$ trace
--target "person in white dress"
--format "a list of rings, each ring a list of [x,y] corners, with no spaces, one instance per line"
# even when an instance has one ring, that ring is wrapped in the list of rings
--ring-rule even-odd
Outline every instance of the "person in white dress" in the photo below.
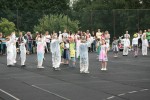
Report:
[[[10,36],[7,36],[6,39],[7,53],[7,66],[9,67],[14,66],[14,62],[13,57],[14,57],[13,46],[13,44],[14,46],[13,41]]]
[[[52,66],[54,70],[60,70],[61,57],[60,46],[60,42],[58,38],[57,39],[57,34],[53,34],[53,39],[52,37],[50,48],[51,48],[52,56]]]
[[[20,35],[17,41],[18,41],[20,50],[20,54],[21,62],[21,67],[25,67],[26,65],[25,66],[26,57],[26,52],[27,54],[26,50],[26,46],[25,48],[26,42],[26,41],[23,36],[21,31],[19,34]]]
[[[12,32],[11,37],[12,43],[13,41],[13,62],[15,65],[16,61],[17,52],[16,47],[16,37],[15,32]]]
[[[145,56],[147,55],[148,42],[148,40],[146,38],[146,33],[143,33],[142,38],[141,36],[142,42],[142,55]]]
[[[128,53],[130,46],[130,41],[128,37],[126,37],[123,39],[124,43],[123,54],[123,56],[127,56],[128,54]]]
[[[37,59],[38,63],[37,68],[45,68],[41,65],[43,64],[44,54],[45,49],[44,51],[45,41],[43,39],[41,34],[36,37],[37,45]]]
[[[80,62],[80,73],[89,73],[89,63],[88,50],[88,46],[90,42],[86,41],[86,37],[84,36],[81,37],[81,42],[79,48]]]

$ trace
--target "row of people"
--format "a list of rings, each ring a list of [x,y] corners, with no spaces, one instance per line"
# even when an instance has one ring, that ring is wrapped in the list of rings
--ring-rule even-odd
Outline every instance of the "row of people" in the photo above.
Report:
[[[124,36],[119,37],[119,39],[118,39],[115,37],[113,38],[112,47],[114,53],[114,57],[117,57],[119,49],[119,41],[121,41],[122,39],[123,43],[123,56],[127,56],[128,54],[129,49],[132,49],[134,52],[134,56],[137,57],[138,55],[138,49],[140,45],[142,49],[142,54],[143,56],[147,55],[147,49],[149,46],[149,42],[147,38],[148,36],[145,30],[143,34],[142,32],[142,35],[140,30],[140,35],[139,37],[139,33],[136,33],[133,35],[132,44],[130,42],[130,36],[127,32],[125,35],[123,40],[122,37]]]
[[[63,63],[68,64],[69,60],[73,61],[71,67],[75,67],[76,58],[80,57],[80,72],[83,73],[89,73],[88,68],[89,64],[88,57],[88,46],[92,44],[94,39],[92,38],[87,38],[89,33],[82,32],[82,34],[78,34],[70,36],[66,36],[69,34],[60,34],[54,33],[51,38],[50,47],[50,49],[52,53],[52,64],[54,69],[56,70],[60,70],[60,64]],[[7,37],[6,45],[7,47],[7,65],[10,66],[14,65],[16,62],[16,50],[15,42],[18,41],[19,43],[20,50],[21,66],[25,66],[26,54],[26,43],[27,41],[20,31],[20,36],[17,41],[16,38],[14,31],[11,35],[12,36]],[[98,53],[99,51],[98,56],[100,62],[101,60],[101,66],[102,66],[101,70],[107,70],[107,62],[108,60],[107,53],[109,49],[109,46],[108,37],[103,34],[99,35],[96,34],[96,38],[98,46],[96,46]],[[43,62],[46,44],[45,43],[45,36],[41,34],[37,34],[36,40],[37,50],[37,59],[38,63],[37,68],[45,68],[42,66]],[[124,41],[124,46],[123,55],[128,55],[128,49],[130,45],[130,41],[128,36],[126,34]],[[138,37],[138,35],[136,34],[132,41],[132,46],[134,47],[135,53],[135,58],[137,55],[137,50],[135,45],[137,45]],[[113,49],[116,54],[118,52],[117,45],[118,40],[114,39],[113,44]],[[145,40],[147,36],[145,32],[142,36],[143,38],[143,40]],[[108,33],[107,30],[106,33]],[[115,40],[116,42],[116,43],[114,42]]]

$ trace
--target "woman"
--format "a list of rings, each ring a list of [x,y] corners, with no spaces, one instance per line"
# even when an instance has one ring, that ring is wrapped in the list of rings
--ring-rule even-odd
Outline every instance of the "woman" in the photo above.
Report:
[[[42,37],[42,34],[38,35],[37,35],[36,39],[37,43],[37,56],[38,64],[37,68],[45,68],[41,65],[43,64],[44,54],[44,41]]]

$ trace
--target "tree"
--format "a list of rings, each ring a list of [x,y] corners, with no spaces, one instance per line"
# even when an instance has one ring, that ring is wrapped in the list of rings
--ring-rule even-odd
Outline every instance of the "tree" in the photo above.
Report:
[[[65,11],[69,9],[69,0],[6,0],[1,0],[0,5],[0,17],[6,18],[11,21],[14,22],[18,30],[27,31],[33,31],[33,26],[37,24],[39,18],[42,18],[44,14],[64,14]]]
[[[5,18],[1,18],[0,25],[0,31],[6,35],[8,35],[12,32],[16,30],[15,25],[14,23],[9,21]]]
[[[75,32],[80,28],[78,27],[79,21],[76,20],[72,21],[68,16],[60,14],[61,15],[45,15],[43,18],[39,19],[39,24],[35,26],[34,25],[34,29],[35,33],[37,31],[41,32],[50,31],[48,32],[57,31],[63,31],[65,29],[72,31],[70,32]]]

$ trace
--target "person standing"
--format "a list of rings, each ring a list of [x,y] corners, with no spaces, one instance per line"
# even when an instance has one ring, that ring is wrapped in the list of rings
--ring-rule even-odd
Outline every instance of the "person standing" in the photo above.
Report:
[[[15,32],[12,32],[11,37],[11,39],[13,43],[13,52],[14,56],[13,54],[13,61],[15,65],[16,62],[17,51],[16,48],[16,37]]]
[[[146,31],[146,35],[148,42],[148,43],[149,47],[148,45],[149,49],[150,49],[150,30],[149,28],[147,33]]]
[[[102,34],[99,28],[97,34],[96,32],[96,37],[97,39],[101,39],[101,36]]]
[[[63,56],[64,60],[64,64],[67,64],[68,66],[70,57],[69,54],[69,41],[66,37],[64,40],[64,51]]]
[[[146,38],[146,33],[143,33],[142,38],[141,36],[142,42],[142,55],[145,56],[147,55],[148,42]]]
[[[69,45],[70,49],[69,47],[70,55],[70,59],[72,62],[70,66],[73,67],[75,67],[76,60],[75,57],[76,59],[75,55],[75,51],[76,53],[75,48],[75,43],[73,38],[71,38],[70,41],[70,47]]]
[[[21,67],[25,67],[26,65],[25,66],[26,56],[26,46],[25,48],[26,41],[23,36],[21,31],[19,34],[20,35],[17,41],[18,41],[18,43],[20,47],[19,46],[20,50],[20,54],[21,62]]]
[[[138,39],[139,39],[137,34],[134,34],[134,38],[132,40],[132,45],[134,52],[134,56],[137,57],[138,55]]]
[[[89,64],[88,51],[88,46],[90,42],[86,42],[86,36],[81,36],[81,43],[79,48],[80,62],[80,73],[89,73]]]
[[[57,37],[57,34],[54,33],[52,37],[51,43],[50,46],[52,54],[52,66],[54,70],[60,70],[61,57],[60,46],[60,42]]]
[[[92,38],[91,50],[93,52],[97,51],[96,50],[96,37],[94,31],[92,31],[91,40]]]
[[[100,40],[102,41],[100,54],[99,55],[99,61],[101,61],[101,66],[102,68],[100,69],[106,71],[107,69],[107,63],[108,59],[107,55],[108,47],[107,48],[105,39]]]
[[[118,40],[115,36],[113,39],[112,46],[112,48],[114,53],[114,57],[118,57],[118,53],[119,49],[118,46],[119,38]]]
[[[125,34],[124,33],[124,38],[126,38],[130,39],[130,35],[127,30]]]
[[[106,46],[108,47],[108,51],[110,47],[110,35],[108,31],[105,31],[104,35],[106,43]]]
[[[7,53],[7,66],[9,67],[14,66],[14,59],[13,58],[14,56],[13,47],[14,49],[13,45],[14,45],[13,41],[10,36],[7,36],[6,39]]]
[[[124,45],[123,52],[123,56],[127,56],[128,54],[129,49],[130,45],[130,41],[128,37],[127,36],[123,39],[124,43],[123,41]]]
[[[27,39],[27,46],[28,54],[32,53],[32,38],[33,40],[31,32],[27,32],[27,34],[25,35]]]
[[[46,43],[46,52],[50,52],[50,43],[51,37],[48,31],[46,31],[45,35],[46,41],[45,39]]]
[[[79,58],[79,47],[81,42],[80,37],[78,34],[76,41],[76,58]]]
[[[44,50],[45,52],[44,47],[45,46],[44,41],[42,37],[42,34],[41,34],[36,37],[37,45],[37,59],[38,63],[37,68],[45,68],[41,65],[43,64],[44,54]]]
[[[64,31],[64,33],[62,33],[62,34],[64,38],[68,38],[69,37],[69,33],[68,35],[66,28]]]

